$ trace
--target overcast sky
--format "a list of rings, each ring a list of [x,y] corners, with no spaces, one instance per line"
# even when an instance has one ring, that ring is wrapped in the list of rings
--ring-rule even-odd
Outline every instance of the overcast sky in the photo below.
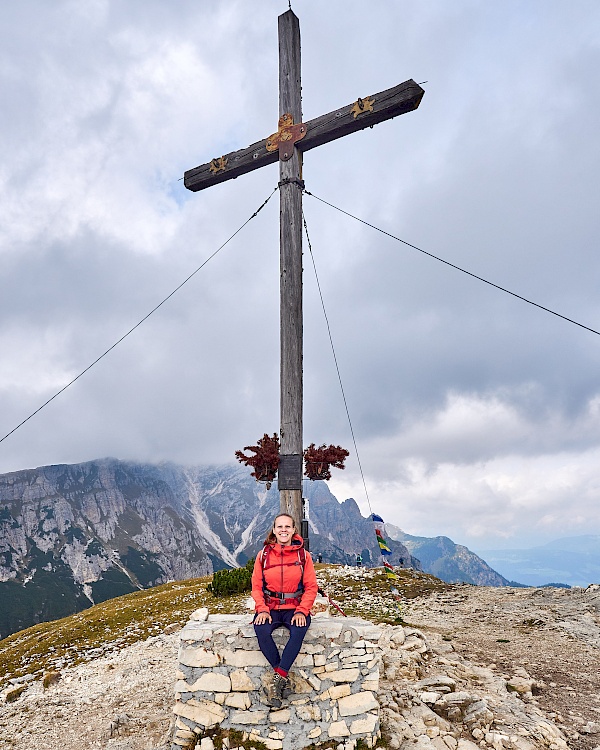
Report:
[[[265,137],[277,129],[277,15],[287,10],[287,0],[177,0],[26,0],[0,5],[0,257],[0,438],[97,358],[214,252],[267,198],[279,180],[276,164],[196,194],[184,190],[183,171]],[[309,119],[412,78],[427,90],[418,110],[305,154],[306,189],[425,250],[596,330],[600,330],[599,188],[600,162],[600,4],[595,0],[468,1],[298,0],[292,5],[301,23],[304,119]],[[562,536],[600,532],[600,336],[559,319],[402,245],[306,196],[306,218],[373,511],[413,535],[446,535],[475,549],[532,545]],[[279,428],[278,194],[261,213],[164,306],[80,380],[0,445],[0,472],[103,457],[196,464],[232,461],[234,451]],[[342,444],[353,452],[330,486],[340,500],[353,495],[366,515],[367,506],[310,262],[305,255],[305,442]]]

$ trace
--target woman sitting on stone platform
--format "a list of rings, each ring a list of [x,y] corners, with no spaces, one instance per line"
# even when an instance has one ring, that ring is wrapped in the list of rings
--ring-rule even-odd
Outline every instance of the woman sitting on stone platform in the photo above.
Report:
[[[253,622],[260,649],[274,670],[272,689],[269,696],[271,705],[279,707],[288,681],[288,673],[299,652],[311,620],[309,613],[318,592],[318,585],[311,555],[304,549],[303,540],[297,533],[294,519],[286,514],[279,514],[274,521],[273,527],[267,538],[263,549],[256,557],[252,578],[252,596],[255,602],[255,614]],[[281,656],[272,636],[273,630],[283,626],[289,630],[290,636]]]

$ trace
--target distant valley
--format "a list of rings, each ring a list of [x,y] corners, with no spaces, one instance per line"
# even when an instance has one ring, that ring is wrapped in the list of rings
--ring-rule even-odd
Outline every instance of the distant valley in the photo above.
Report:
[[[585,587],[592,583],[600,582],[600,535],[583,535],[582,536],[561,538],[540,546],[528,549],[482,550],[477,553],[504,576],[530,586],[538,586],[554,583]]]

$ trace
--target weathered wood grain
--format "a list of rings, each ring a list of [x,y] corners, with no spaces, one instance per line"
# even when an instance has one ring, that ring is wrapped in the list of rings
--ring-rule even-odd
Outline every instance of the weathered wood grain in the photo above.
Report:
[[[355,102],[346,106],[310,121],[307,125],[307,133],[303,140],[298,143],[298,148],[304,152],[321,145],[416,109],[419,105],[425,91],[411,79],[394,87],[362,99],[370,98],[373,103],[373,111],[364,111],[355,118],[352,112]]]
[[[303,517],[302,498],[303,412],[303,331],[302,308],[302,161],[303,152],[413,110],[419,106],[425,91],[411,79],[399,85],[373,95],[357,97],[357,101],[305,123],[306,133],[293,150],[291,158],[279,161],[280,217],[280,433],[281,456],[297,459],[289,462],[293,467],[290,474],[286,474],[285,489],[280,489],[280,510],[290,514],[299,523]],[[291,9],[279,16],[279,116],[290,112],[295,124],[302,123],[301,92],[301,54],[299,21]],[[266,151],[269,136],[241,150],[215,157],[212,161],[184,172],[184,184],[188,190],[199,191],[278,161],[279,151]]]
[[[302,266],[302,193],[296,182],[301,178],[301,154],[295,148],[290,160],[280,162],[280,345],[281,349],[280,366],[280,426],[281,454],[301,456],[303,452],[303,355]],[[302,118],[301,99],[300,36],[299,21],[291,10],[279,16],[279,98],[280,116],[289,111],[298,123]],[[280,490],[280,512],[289,512],[299,523],[302,518],[302,461],[294,461],[294,470],[286,489]]]
[[[352,112],[354,102],[307,122],[307,133],[303,140],[297,142],[297,150],[304,152],[321,145],[416,109],[425,93],[421,86],[410,79],[397,86],[369,96],[373,103],[373,111],[365,111],[355,118]],[[184,182],[187,189],[197,191],[234,178],[258,168],[274,163],[278,160],[278,151],[267,152],[266,138],[246,148],[224,155],[227,160],[225,169],[216,173],[210,171],[210,162],[184,172]],[[301,114],[293,116],[295,122],[301,121]]]

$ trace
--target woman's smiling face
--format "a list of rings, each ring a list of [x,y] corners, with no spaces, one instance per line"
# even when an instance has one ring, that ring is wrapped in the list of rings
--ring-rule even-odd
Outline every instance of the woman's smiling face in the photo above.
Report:
[[[295,531],[293,520],[289,517],[284,515],[276,518],[273,529],[274,534],[278,543],[282,545],[290,545]]]

